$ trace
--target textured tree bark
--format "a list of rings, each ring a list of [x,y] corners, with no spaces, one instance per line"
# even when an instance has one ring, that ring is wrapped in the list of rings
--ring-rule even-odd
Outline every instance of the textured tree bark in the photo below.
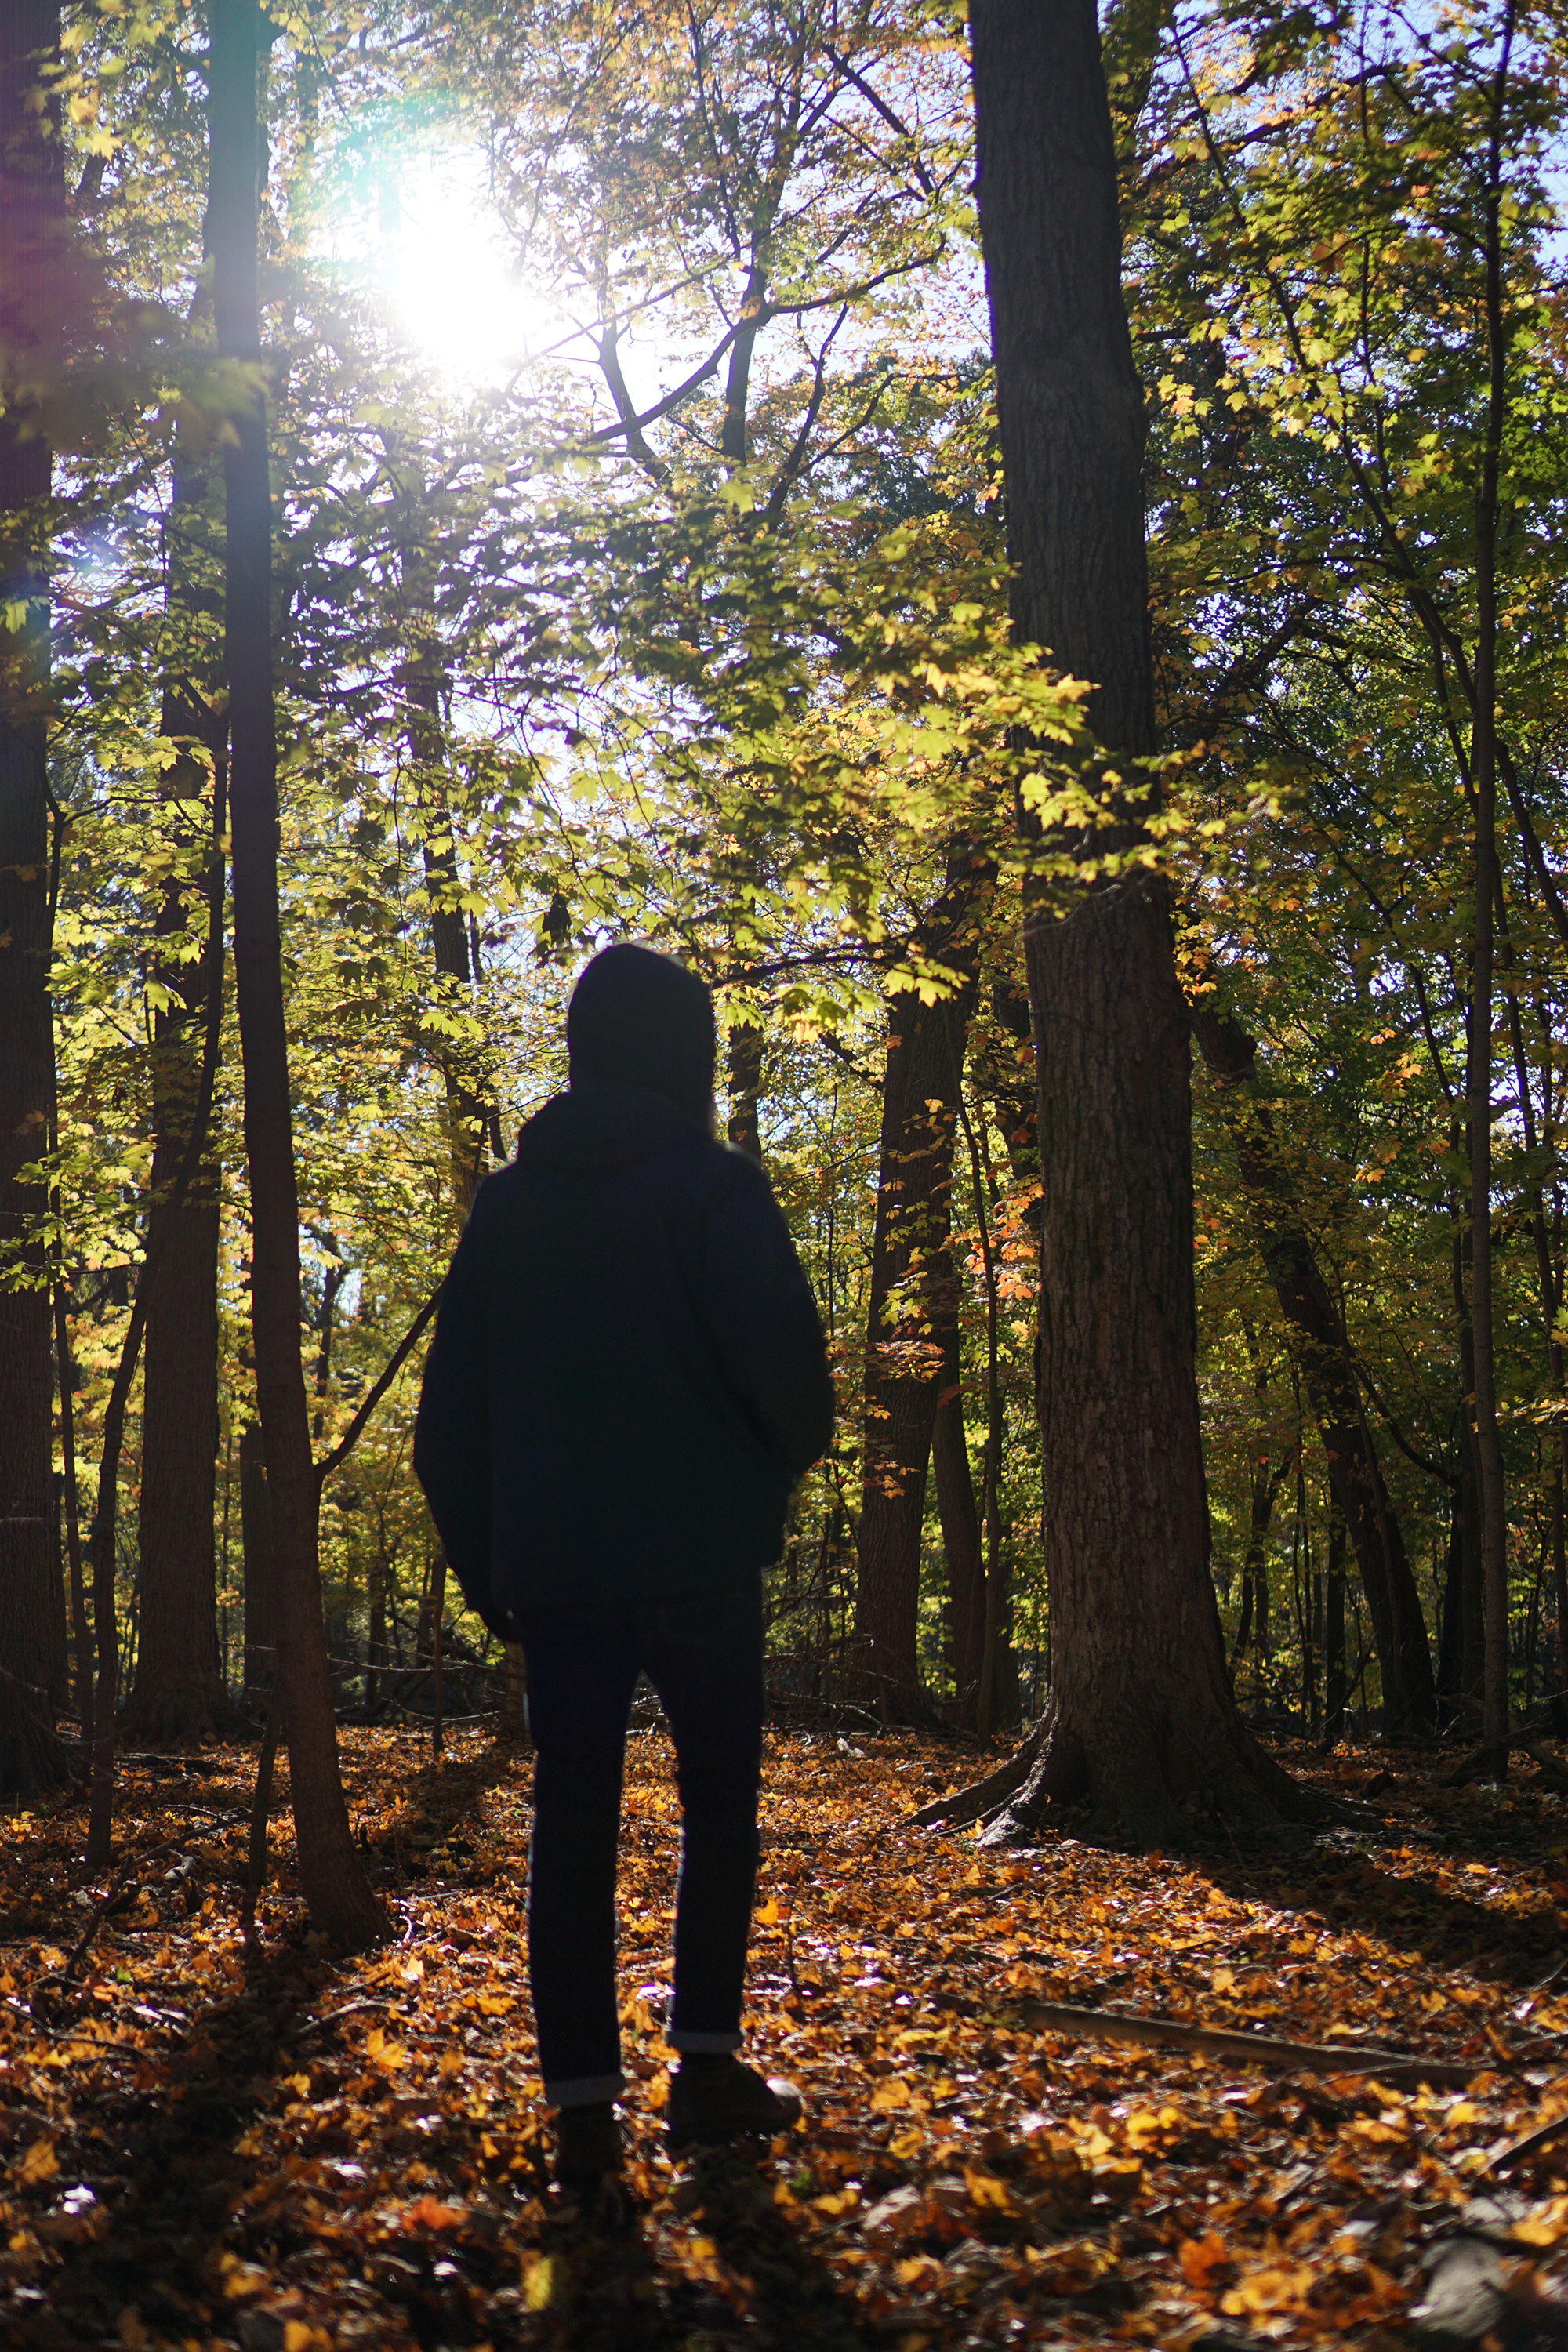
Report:
[[[50,1696],[54,1562],[51,1423],[50,1300],[42,1243],[33,1236],[46,1207],[46,1187],[19,1175],[45,1153],[53,1091],[47,720],[49,619],[47,526],[42,507],[51,489],[51,454],[35,412],[34,379],[49,365],[58,330],[50,286],[53,245],[64,225],[58,98],[37,115],[27,103],[59,41],[58,0],[9,0],[0,13],[0,209],[5,244],[4,331],[8,375],[0,421],[0,602],[27,608],[21,629],[0,629],[0,1790],[29,1795],[65,1778],[66,1759],[54,1730]]]
[[[1194,1374],[1188,1043],[1163,885],[1138,866],[1083,890],[1036,892],[1026,918],[1026,962],[1037,1057],[1043,1193],[1039,1407],[1047,1501],[1045,1547],[1053,1644],[1053,1689],[1030,1780],[986,1832],[993,1841],[1026,1835],[1047,1798],[1088,1797],[1092,1832],[1166,1845],[1191,1833],[1184,1805],[1203,1804],[1261,1824],[1306,1809],[1306,1798],[1258,1749],[1234,1706],[1207,1560],[1207,1522]],[[977,141],[977,195],[996,372],[1016,637],[1047,647],[1058,667],[1095,682],[1088,716],[1110,760],[1151,753],[1155,732],[1143,529],[1143,409],[1121,293],[1116,156],[1093,0],[973,0],[971,21]]]
[[[927,1474],[943,1365],[943,1330],[956,1310],[956,1275],[950,1254],[952,1164],[965,1036],[972,1000],[978,916],[990,880],[961,850],[939,905],[921,928],[922,950],[969,978],[962,990],[927,1005],[915,991],[900,991],[889,1003],[864,1382],[863,1501],[859,1526],[856,1624],[862,1669],[884,1710],[900,1719],[924,1717],[917,1654],[919,1583]]]
[[[1217,1013],[1208,998],[1194,1005],[1190,1018],[1205,1064],[1220,1089],[1234,1138],[1241,1178],[1257,1222],[1258,1247],[1294,1338],[1294,1349],[1317,1419],[1337,1506],[1346,1521],[1373,1625],[1384,1696],[1384,1727],[1387,1731],[1428,1730],[1435,1721],[1436,1696],[1426,1624],[1398,1517],[1366,1426],[1357,1376],[1346,1334],[1301,1223],[1268,1105],[1251,1097],[1258,1079],[1255,1042],[1240,1024]]]
[[[353,1843],[339,1770],[317,1552],[317,1489],[300,1350],[301,1285],[278,887],[277,753],[271,666],[270,502],[265,399],[259,387],[232,420],[236,437],[226,452],[226,659],[230,698],[235,966],[245,1086],[245,1133],[253,1227],[252,1323],[258,1406],[265,1439],[278,1575],[279,1670],[301,1882],[314,1926],[348,1945],[382,1938],[388,1927]],[[258,364],[261,357],[257,279],[258,128],[255,85],[263,20],[254,0],[215,0],[210,15],[209,114],[216,324],[220,353]]]

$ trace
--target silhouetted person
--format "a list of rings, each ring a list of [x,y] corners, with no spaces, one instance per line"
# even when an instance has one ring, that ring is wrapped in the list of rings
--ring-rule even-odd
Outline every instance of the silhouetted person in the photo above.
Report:
[[[585,2188],[619,2168],[621,2075],[616,1975],[615,1876],[625,1736],[639,1668],[658,1693],[675,1745],[683,1822],[669,2040],[682,2058],[668,2103],[671,2145],[710,2144],[792,2124],[801,2101],[738,2061],[745,1950],[755,1876],[763,1708],[761,1569],[779,1557],[790,1487],[829,1443],[833,1396],[816,1304],[760,1165],[713,1138],[714,1014],[704,984],[671,958],[626,943],[595,956],[578,981],[567,1015],[570,1085],[522,1128],[515,1160],[481,1186],[450,1271],[424,1378],[414,1463],[463,1592],[494,1632],[522,1643],[537,1764],[529,1895],[529,1958],[545,2099],[559,2110],[557,2173],[564,2187]]]

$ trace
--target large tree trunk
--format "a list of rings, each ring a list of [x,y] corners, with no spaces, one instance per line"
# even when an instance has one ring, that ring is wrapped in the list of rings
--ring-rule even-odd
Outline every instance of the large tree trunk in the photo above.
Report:
[[[973,982],[929,1005],[911,989],[890,998],[866,1350],[863,1501],[859,1529],[856,1623],[861,1666],[882,1710],[899,1717],[923,1717],[917,1652],[919,1583],[927,1474],[943,1369],[942,1332],[954,1311],[955,1274],[949,1248],[952,1153]],[[921,947],[950,968],[973,975],[979,898],[989,884],[972,869],[971,852],[959,850],[944,896],[921,928]]]
[[[1167,894],[1158,878],[1135,866],[1071,895],[1035,894],[1026,922],[1026,962],[1039,1071],[1043,1199],[1039,1405],[1046,1490],[1045,1550],[1053,1640],[1053,1690],[1027,1784],[988,1832],[994,1839],[1026,1833],[1046,1798],[1088,1798],[1093,1832],[1166,1844],[1191,1833],[1184,1804],[1270,1824],[1306,1801],[1258,1747],[1235,1709],[1208,1566],[1206,1510],[1195,1384],[1187,1024],[1173,967]],[[1116,158],[1093,0],[974,0],[971,14],[977,141],[977,195],[995,361],[1016,638],[1047,646],[1060,668],[1095,682],[1088,716],[1112,761],[1155,748],[1142,486],[1144,415],[1121,294]],[[1131,816],[1110,839],[1134,840]]]
[[[301,1885],[316,1927],[349,1944],[382,1937],[388,1926],[353,1841],[339,1771],[317,1553],[317,1493],[300,1350],[301,1281],[278,887],[277,754],[271,665],[269,483],[265,403],[259,385],[233,419],[235,438],[226,451],[226,658],[230,697],[235,966],[245,1086],[245,1132],[253,1228],[252,1324],[258,1405],[265,1438],[278,1577],[279,1664]],[[263,22],[254,0],[213,0],[209,73],[215,306],[219,352],[260,365],[257,258],[258,131],[255,83]]]
[[[53,1042],[48,988],[51,943],[46,701],[48,680],[48,575],[44,504],[51,488],[51,452],[32,407],[30,377],[47,368],[57,338],[51,280],[64,211],[58,100],[38,115],[27,103],[59,41],[58,0],[8,0],[0,13],[0,215],[4,223],[4,336],[8,372],[0,422],[0,604],[26,608],[21,628],[0,627],[0,1790],[29,1795],[65,1778],[65,1755],[55,1736],[49,1691],[57,1574],[52,1530],[50,1299],[40,1233],[47,1188],[19,1174],[45,1154],[53,1090]]]
[[[1205,998],[1192,1008],[1191,1021],[1205,1063],[1221,1091],[1232,1129],[1241,1178],[1255,1216],[1258,1250],[1293,1336],[1294,1349],[1320,1429],[1335,1501],[1346,1522],[1372,1620],[1384,1690],[1385,1731],[1428,1730],[1435,1721],[1436,1698],[1426,1624],[1398,1517],[1371,1439],[1347,1337],[1300,1217],[1268,1104],[1251,1097],[1258,1077],[1255,1041],[1237,1021],[1219,1014]]]
[[[222,1680],[217,1643],[215,1539],[218,1342],[216,1294],[220,1203],[216,1154],[206,1152],[179,1209],[171,1214],[166,1197],[184,1157],[196,1096],[208,987],[222,985],[219,957],[181,961],[174,950],[191,932],[193,900],[221,910],[226,776],[226,721],[212,707],[217,665],[208,633],[212,603],[192,578],[207,555],[211,522],[206,472],[178,452],[167,539],[167,607],[174,664],[165,679],[161,730],[178,749],[160,784],[165,803],[199,805],[211,797],[216,821],[206,831],[204,877],[193,873],[195,843],[183,844],[187,869],[170,876],[157,915],[154,976],[174,1000],[154,1015],[153,1093],[154,1152],[148,1255],[156,1258],[147,1305],[140,1507],[141,1625],[135,1683],[123,1719],[126,1732],[145,1742],[195,1745],[237,1727]]]

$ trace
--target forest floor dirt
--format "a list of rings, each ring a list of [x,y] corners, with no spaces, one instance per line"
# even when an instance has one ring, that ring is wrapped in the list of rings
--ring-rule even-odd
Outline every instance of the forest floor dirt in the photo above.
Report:
[[[1568,2346],[1568,1801],[1549,1789],[1441,1790],[1428,1758],[1378,1748],[1278,1751],[1292,1769],[1361,1801],[1357,1822],[1302,1849],[1129,1859],[1048,1832],[1030,1853],[980,1852],[970,1835],[908,1828],[910,1810],[965,1777],[962,1755],[908,1737],[770,1734],[748,2031],[751,2052],[806,2093],[805,2124],[767,2150],[672,2163],[659,2127],[678,1817],[668,1743],[658,1730],[630,1739],[621,1885],[625,2032],[639,2224],[619,2235],[588,2224],[549,2190],[521,1934],[529,1766],[464,1740],[432,1766],[427,1736],[350,1730],[342,1741],[352,1814],[395,1913],[400,1941],[343,1960],[304,1930],[281,1777],[259,1943],[247,1953],[237,1917],[254,1750],[129,1763],[117,1821],[118,1862],[147,1855],[129,1906],[99,1926],[73,1984],[65,1966],[112,1874],[83,1887],[77,1803],[0,1818],[0,2343],[28,2352],[238,2345],[244,2352],[458,2347],[876,2347],[1128,2343],[1205,2352],[1264,2344]],[[1030,1999],[1149,2013],[1319,2043],[1369,2042],[1474,2069],[1468,2083],[1275,2068],[1043,2032],[1027,2021]],[[1489,2171],[1516,2139],[1562,2115],[1564,2139]]]

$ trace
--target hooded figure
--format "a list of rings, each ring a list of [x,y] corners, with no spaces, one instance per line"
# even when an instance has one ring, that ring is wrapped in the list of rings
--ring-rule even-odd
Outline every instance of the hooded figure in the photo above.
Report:
[[[790,1487],[829,1444],[833,1395],[816,1304],[760,1164],[713,1138],[714,1014],[704,984],[672,958],[626,943],[595,956],[578,981],[567,1015],[570,1086],[524,1125],[514,1160],[480,1187],[445,1286],[416,1421],[414,1465],[464,1595],[493,1631],[524,1647],[537,1768],[530,1893],[530,1960],[546,2098],[561,2110],[559,2178],[579,2189],[618,2171],[620,2071],[615,1973],[614,1874],[625,1729],[638,1671],[658,1688],[676,1745],[684,1817],[671,2041],[683,2056],[668,2108],[676,2145],[784,2127],[800,2106],[735,2060],[754,1867],[763,1704],[760,1570],[779,1557]]]
[[[481,1186],[446,1286],[419,1407],[413,1458],[452,1568],[470,1604],[498,1633],[525,1609],[558,1600],[630,1600],[722,1583],[779,1558],[788,1492],[831,1436],[832,1391],[815,1302],[761,1166],[712,1137],[715,1020],[706,987],[671,957],[620,943],[595,956],[576,985],[567,1017],[570,1092],[553,1098],[522,1128],[514,1161]]]

